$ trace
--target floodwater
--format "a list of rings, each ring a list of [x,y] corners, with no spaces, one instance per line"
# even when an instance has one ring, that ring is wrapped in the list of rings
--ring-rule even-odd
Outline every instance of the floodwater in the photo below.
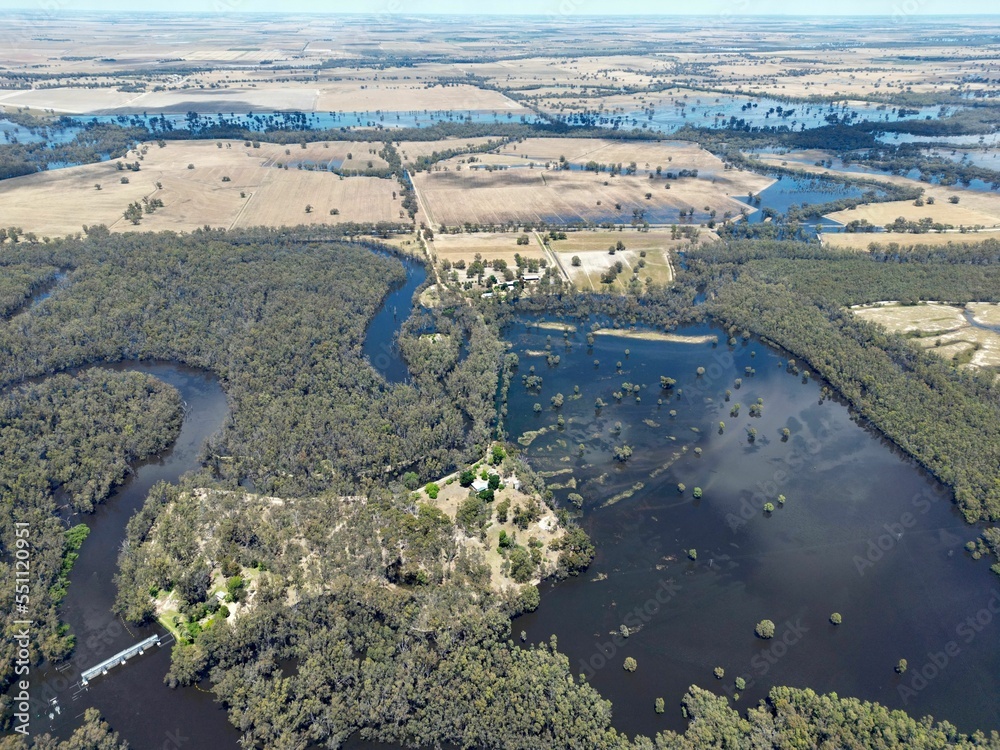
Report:
[[[107,115],[81,115],[74,119],[80,124],[94,122],[146,127],[154,134],[179,130],[199,131],[218,126],[242,128],[260,132],[279,130],[363,129],[425,128],[444,123],[471,123],[544,122],[537,115],[483,110],[419,110],[393,111],[373,110],[350,112],[265,112],[199,114],[193,117],[189,114],[175,113],[156,114],[138,113]]]
[[[702,326],[679,333],[718,335],[720,344],[682,344],[598,335],[589,349],[582,333],[570,334],[567,349],[561,331],[530,330],[520,323],[509,334],[524,375],[532,364],[544,381],[539,393],[528,393],[516,375],[511,388],[507,425],[511,439],[548,427],[523,449],[532,467],[546,474],[559,504],[570,509],[569,493],[583,496],[582,524],[598,548],[592,567],[578,578],[543,585],[540,609],[515,620],[512,630],[537,644],[555,634],[576,675],[582,672],[613,706],[615,727],[630,734],[685,729],[679,702],[690,684],[731,696],[738,676],[747,682],[736,707],[753,706],[774,685],[788,685],[861,698],[951,721],[965,731],[1000,728],[1000,653],[997,649],[1000,583],[985,561],[973,561],[962,546],[980,532],[965,523],[952,505],[950,493],[883,439],[857,422],[845,404],[821,397],[821,383],[787,371],[785,357],[755,339],[729,347],[725,331]],[[774,640],[756,638],[754,625],[764,618],[776,623]],[[556,368],[529,354],[548,345],[562,358]],[[563,392],[565,428],[558,429],[550,397]],[[613,448],[626,444],[634,450],[626,464],[613,459]],[[673,393],[660,390],[661,374],[678,380]],[[900,677],[893,669],[900,658],[907,658],[910,670]],[[763,398],[762,416],[749,417],[748,408]],[[639,386],[639,401],[621,386],[626,382]],[[639,667],[631,674],[621,666],[630,655]],[[655,698],[664,697],[668,711],[655,714]],[[828,621],[834,611],[843,615],[841,626]],[[738,418],[729,415],[736,401],[742,403]],[[721,681],[712,674],[716,666],[726,670]],[[597,397],[608,405],[595,410]]]
[[[716,129],[726,128],[745,129],[775,128],[798,131],[839,123],[853,124],[863,121],[897,122],[903,120],[937,118],[941,116],[941,107],[931,107],[902,109],[887,105],[856,102],[847,105],[843,103],[789,103],[767,97],[741,96],[705,92],[699,95],[666,95],[665,101],[638,109],[621,109],[609,111],[576,113],[571,115],[553,115],[554,120],[573,125],[590,125],[615,129],[640,128],[672,133],[686,126]],[[946,108],[946,114],[952,114],[957,108]]]
[[[861,198],[865,191],[854,185],[834,180],[805,178],[782,175],[775,176],[777,181],[756,195],[760,197],[760,204],[746,196],[734,196],[741,202],[758,209],[746,218],[751,223],[758,223],[766,220],[764,209],[770,208],[783,215],[793,206],[824,204],[846,198]],[[815,217],[807,220],[809,227],[819,225],[828,231],[844,226],[838,222],[824,217]]]

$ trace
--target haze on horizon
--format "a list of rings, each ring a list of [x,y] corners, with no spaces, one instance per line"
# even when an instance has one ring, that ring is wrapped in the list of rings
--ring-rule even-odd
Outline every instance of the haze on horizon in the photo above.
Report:
[[[279,3],[274,0],[174,0],[170,2],[153,2],[144,7],[144,12],[197,13],[306,13],[326,14],[349,13],[384,15],[416,15],[425,14],[562,16],[568,19],[581,16],[621,15],[728,17],[751,16],[883,16],[931,19],[935,16],[976,15],[997,15],[998,11],[994,0],[966,0],[956,3],[945,0],[820,0],[804,5],[797,0],[709,0],[697,4],[675,0],[621,0],[612,6],[592,0],[486,0],[476,5],[477,11],[471,14],[464,0],[356,0],[331,10],[330,4],[316,0],[289,0]],[[135,12],[134,4],[125,0],[57,0],[53,2],[14,0],[0,0],[0,12],[30,12],[53,16],[61,13],[84,12]]]

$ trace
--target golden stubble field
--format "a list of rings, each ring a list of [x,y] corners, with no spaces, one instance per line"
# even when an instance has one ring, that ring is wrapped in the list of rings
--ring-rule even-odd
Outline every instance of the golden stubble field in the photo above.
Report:
[[[168,142],[164,148],[147,143],[140,172],[118,171],[112,162],[55,170],[0,182],[0,226],[17,226],[41,236],[59,236],[81,231],[83,225],[106,224],[114,231],[140,230],[149,231],[168,230],[187,231],[207,225],[226,228],[261,225],[274,226],[347,222],[404,221],[396,180],[371,177],[342,178],[332,173],[265,166],[275,160],[265,149],[246,148],[241,141],[224,141],[222,149],[213,141]],[[163,200],[164,206],[135,226],[122,217],[128,204],[146,198]],[[365,154],[366,144],[337,144],[342,148],[350,148]],[[140,154],[134,150],[123,161],[134,163]]]
[[[884,226],[899,218],[915,222],[929,217],[935,223],[950,225],[956,228],[963,227],[969,228],[978,226],[987,228],[1000,226],[1000,210],[997,214],[989,213],[961,205],[961,195],[959,204],[952,204],[942,194],[948,192],[936,189],[932,191],[936,195],[934,204],[915,205],[914,201],[897,201],[867,204],[854,209],[841,211],[829,214],[828,218],[845,224],[854,220],[865,220],[877,226]],[[1000,200],[996,207],[1000,209]],[[933,194],[928,189],[927,194]]]
[[[949,245],[963,245],[976,244],[988,239],[1000,239],[1000,232],[983,231],[962,233],[949,231],[942,233],[931,232],[918,234],[910,233],[827,233],[820,236],[823,244],[834,248],[867,251],[872,244],[884,246],[894,243],[902,247],[911,247],[921,245],[939,247],[945,247]]]
[[[477,162],[510,166],[490,171],[469,163],[466,157],[455,157],[435,165],[431,171],[412,175],[432,225],[535,223],[544,222],[559,224],[612,222],[630,224],[635,211],[641,211],[650,224],[676,224],[680,212],[694,210],[696,221],[707,221],[712,210],[721,221],[727,213],[735,217],[746,206],[732,197],[760,191],[774,182],[771,178],[749,172],[726,169],[720,159],[692,144],[672,142],[624,143],[594,139],[532,139],[503,147],[499,154],[476,155]],[[557,162],[561,156],[575,165],[587,162],[637,164],[637,174],[613,176],[603,173],[545,168],[545,163]],[[698,176],[670,180],[654,175],[657,166],[664,172],[698,168]]]
[[[231,82],[209,86],[195,85],[181,79],[159,91],[124,92],[109,87],[57,87],[17,90],[0,88],[0,104],[66,114],[185,113],[191,111],[206,113],[245,114],[249,111],[353,112],[430,111],[487,111],[529,115],[531,111],[499,92],[468,85],[434,85],[405,82],[370,81],[261,81],[250,84]]]
[[[437,262],[449,261],[453,264],[457,261],[464,260],[467,264],[472,262],[478,253],[484,261],[504,260],[512,270],[515,266],[515,256],[519,255],[527,259],[540,259],[549,257],[533,235],[529,235],[530,242],[526,245],[517,245],[517,238],[524,236],[522,232],[489,233],[480,232],[479,233],[435,234],[432,245]]]

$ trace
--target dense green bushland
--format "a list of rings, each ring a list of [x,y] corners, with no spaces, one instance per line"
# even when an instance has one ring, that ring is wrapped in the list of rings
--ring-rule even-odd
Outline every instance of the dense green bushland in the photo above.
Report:
[[[6,247],[20,262],[69,267],[67,283],[40,308],[20,315],[16,324],[0,328],[0,384],[91,362],[131,359],[167,359],[209,369],[221,378],[234,410],[222,436],[211,446],[209,460],[221,476],[237,479],[250,477],[263,492],[316,492],[336,486],[345,491],[411,470],[429,480],[474,451],[491,429],[499,347],[497,337],[464,317],[460,325],[469,335],[468,358],[437,378],[390,386],[359,353],[366,328],[390,284],[402,282],[405,271],[397,259],[373,254],[367,244],[319,240],[317,230],[301,232],[259,230],[237,233],[204,230],[185,236],[170,234],[111,234],[93,227],[86,238]],[[410,346],[415,371],[423,370],[422,354]]]
[[[72,510],[89,511],[125,479],[131,463],[163,450],[176,437],[181,422],[181,403],[177,390],[141,373],[119,373],[97,368],[74,375],[64,374],[0,393],[0,602],[9,628],[12,619],[33,619],[32,656],[58,660],[72,651],[73,637],[59,621],[57,609],[68,584],[68,574],[89,529],[81,523],[68,529],[58,516],[60,504]],[[28,613],[15,614],[15,551],[24,539],[30,546],[30,603]],[[6,685],[12,674],[16,644],[10,639],[0,640],[0,684]]]

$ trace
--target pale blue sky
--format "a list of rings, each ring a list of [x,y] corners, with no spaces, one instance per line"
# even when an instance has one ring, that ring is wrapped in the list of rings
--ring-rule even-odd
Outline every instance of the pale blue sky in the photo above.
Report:
[[[799,0],[614,0],[483,0],[471,3],[466,0],[317,0],[157,0],[141,4],[141,12],[133,0],[0,0],[0,11],[25,10],[49,14],[56,9],[63,11],[124,11],[130,14],[163,11],[190,12],[307,12],[318,13],[341,12],[383,14],[468,13],[471,4],[478,13],[562,15],[566,16],[604,14],[675,14],[711,16],[770,15],[848,15],[923,16],[939,14],[995,14],[999,13],[997,0],[813,0],[806,2]]]

